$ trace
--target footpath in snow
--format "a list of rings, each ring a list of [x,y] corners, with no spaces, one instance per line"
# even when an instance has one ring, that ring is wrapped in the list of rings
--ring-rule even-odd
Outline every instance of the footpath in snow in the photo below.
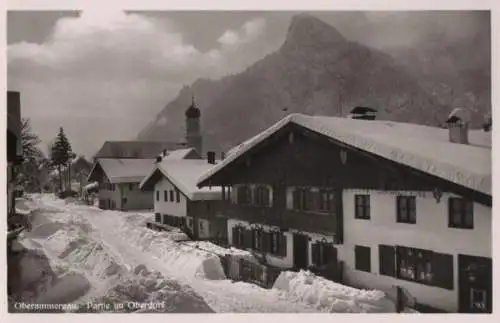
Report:
[[[272,289],[265,289],[248,283],[226,280],[218,255],[234,253],[251,256],[248,252],[232,248],[226,249],[207,242],[176,242],[170,232],[157,232],[147,228],[144,223],[153,215],[146,213],[135,213],[106,210],[56,199],[53,195],[33,195],[33,201],[43,220],[23,239],[27,247],[44,249],[55,267],[69,266],[72,272],[79,272],[88,279],[92,287],[76,302],[86,302],[97,299],[101,300],[132,299],[144,302],[162,299],[175,306],[166,311],[192,312],[207,311],[240,313],[247,312],[330,312],[335,313],[358,312],[394,312],[394,306],[382,292],[360,290],[332,282],[307,272],[282,272]]]

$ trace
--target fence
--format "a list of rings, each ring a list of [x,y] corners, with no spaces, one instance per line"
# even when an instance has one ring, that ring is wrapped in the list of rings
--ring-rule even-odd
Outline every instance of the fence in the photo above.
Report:
[[[255,284],[265,288],[271,288],[278,277],[283,270],[279,268],[264,264],[258,263],[249,259],[247,259],[243,256],[235,255],[227,255],[220,258],[227,278],[237,281],[243,281]]]

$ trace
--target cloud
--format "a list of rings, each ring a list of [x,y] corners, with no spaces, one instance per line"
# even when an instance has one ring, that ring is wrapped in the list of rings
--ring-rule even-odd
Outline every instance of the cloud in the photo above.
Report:
[[[236,31],[232,30],[227,30],[217,41],[224,46],[238,46],[238,45],[253,41],[256,38],[261,35],[265,28],[265,20],[261,18],[256,18],[246,22],[242,27],[241,30]]]
[[[242,70],[261,57],[263,53],[256,45],[266,26],[265,19],[254,19],[246,22],[238,29],[224,31],[210,51],[201,52],[194,45],[186,42],[180,30],[169,20],[118,11],[83,11],[79,17],[66,17],[58,20],[46,41],[40,44],[23,42],[8,45],[8,88],[21,91],[23,115],[31,118],[34,130],[38,132],[45,143],[54,137],[60,124],[66,128],[75,150],[89,155],[97,150],[104,140],[131,139],[164,106],[174,97],[182,86],[202,77],[216,78]]]

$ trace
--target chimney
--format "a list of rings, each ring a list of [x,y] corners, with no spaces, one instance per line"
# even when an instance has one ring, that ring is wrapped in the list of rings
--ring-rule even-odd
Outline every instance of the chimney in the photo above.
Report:
[[[450,114],[446,122],[449,130],[449,140],[453,143],[468,144],[468,133],[470,117],[469,113],[467,110],[460,108],[455,108]]]
[[[210,151],[208,152],[207,153],[207,159],[209,164],[215,164],[215,152],[211,151]]]
[[[224,160],[225,158],[225,153],[223,152],[221,152],[221,160]]]
[[[375,120],[377,115],[377,110],[373,108],[357,106],[357,107],[353,108],[348,116],[348,118],[364,120]]]

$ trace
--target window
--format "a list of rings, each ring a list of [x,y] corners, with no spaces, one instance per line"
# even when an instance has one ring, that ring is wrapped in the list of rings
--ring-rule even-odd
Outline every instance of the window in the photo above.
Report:
[[[232,230],[232,236],[233,244],[238,247],[244,247],[244,235],[245,229],[241,226],[234,226]]]
[[[203,221],[200,221],[199,224],[199,228],[200,230],[204,230],[204,228]]]
[[[319,195],[319,210],[322,211],[330,212],[334,211],[334,192],[332,191],[324,190],[320,190]]]
[[[395,248],[392,246],[383,245],[379,245],[379,274],[387,276],[396,277],[395,264],[396,264],[395,253]]]
[[[279,256],[286,257],[286,236],[282,233],[278,231],[274,231],[269,233],[270,237],[269,242],[270,240],[269,252],[272,254]]]
[[[238,204],[244,204],[242,205],[249,204],[250,204],[251,200],[251,191],[249,187],[247,186],[239,186],[237,189],[237,200]]]
[[[180,201],[180,191],[178,190],[176,190],[176,202],[179,203]]]
[[[416,224],[416,198],[413,196],[397,196],[397,223],[403,223]]]
[[[448,204],[449,216],[449,227],[454,228],[469,229],[473,229],[473,202],[466,200],[462,198],[449,198]]]
[[[370,219],[370,195],[355,195],[355,218],[358,219]]]
[[[413,248],[401,247],[397,246],[397,251],[397,270],[398,278],[419,282],[426,284],[432,284],[433,280],[432,265],[432,251]]]
[[[161,214],[159,213],[155,213],[155,222],[157,223],[161,223]]]
[[[191,219],[188,220],[188,225],[189,227],[193,227],[193,220]]]
[[[128,186],[130,191],[133,191],[134,189],[134,184],[133,183],[129,183],[129,185]]]
[[[371,251],[370,247],[360,246],[355,246],[355,269],[358,270],[367,272],[371,272]]]
[[[270,204],[270,200],[269,195],[270,197],[270,191],[268,187],[264,186],[257,186],[255,189],[255,205],[260,206],[269,206]]]
[[[308,210],[311,201],[310,200],[310,190],[305,188],[296,188],[293,193],[293,208],[296,210]]]
[[[160,192],[158,191],[156,191],[156,200],[159,201],[160,199]]]
[[[252,230],[252,249],[254,249],[260,251],[262,247],[262,232],[259,230]]]
[[[164,190],[164,201],[167,202],[168,200],[168,195],[167,190]]]
[[[170,190],[169,194],[170,192],[170,201],[173,202],[174,202],[174,191],[172,190]]]
[[[482,289],[471,288],[470,291],[470,308],[475,309],[482,310],[486,310],[487,308],[486,304],[487,296],[486,290]]]
[[[329,264],[336,259],[336,250],[332,243],[321,241],[322,242],[317,242],[311,245],[312,257],[312,264],[317,267],[323,266]]]

